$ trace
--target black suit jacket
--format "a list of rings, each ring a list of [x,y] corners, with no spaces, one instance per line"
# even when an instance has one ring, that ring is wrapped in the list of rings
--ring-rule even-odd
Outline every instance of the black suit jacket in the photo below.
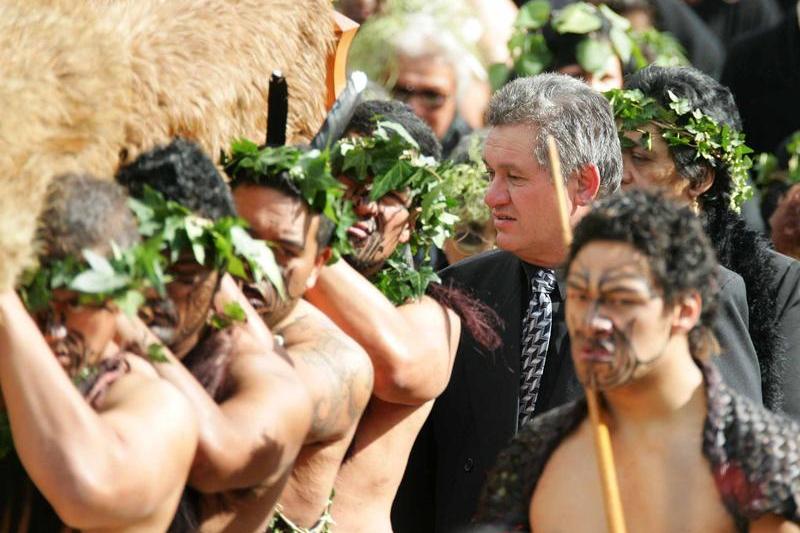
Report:
[[[782,408],[785,414],[796,420],[800,421],[800,262],[794,259],[773,251],[771,255],[772,264],[776,267],[777,272],[773,285],[776,290],[776,301],[778,328],[786,347],[783,364],[783,403]]]
[[[503,346],[495,353],[484,353],[466,329],[462,329],[461,339],[449,386],[438,399],[412,451],[405,477],[398,493],[393,511],[393,527],[397,533],[451,532],[465,526],[473,516],[486,474],[516,432],[519,383],[520,346],[522,311],[529,298],[529,290],[522,263],[515,255],[503,251],[491,251],[461,262],[444,270],[441,275],[445,283],[451,282],[466,288],[498,312],[506,325],[502,331]],[[583,393],[573,367],[568,339],[565,335],[551,340],[536,411],[541,413],[577,398]],[[721,342],[730,347],[750,338],[747,334],[747,309],[743,282],[738,275],[726,270],[721,283],[727,294],[735,294],[736,298],[726,298],[724,335],[731,335],[731,340]],[[760,380],[755,353],[750,343],[750,356],[731,357],[730,373],[756,399],[760,400]],[[563,311],[554,313],[554,329],[563,317]],[[747,352],[747,346],[736,348],[736,352]]]

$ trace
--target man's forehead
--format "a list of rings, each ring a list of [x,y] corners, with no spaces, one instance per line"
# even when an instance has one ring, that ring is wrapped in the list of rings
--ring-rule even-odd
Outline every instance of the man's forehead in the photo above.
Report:
[[[496,126],[491,128],[484,143],[483,156],[485,161],[492,166],[529,162],[533,159],[532,149],[536,131],[534,126],[520,124],[516,125]]]

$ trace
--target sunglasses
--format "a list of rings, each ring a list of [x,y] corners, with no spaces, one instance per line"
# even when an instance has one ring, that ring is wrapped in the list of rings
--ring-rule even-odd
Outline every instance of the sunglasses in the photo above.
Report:
[[[412,86],[395,85],[392,91],[394,98],[408,104],[414,98],[425,107],[432,109],[436,109],[442,106],[449,99],[449,95],[443,94],[431,89],[418,89]]]

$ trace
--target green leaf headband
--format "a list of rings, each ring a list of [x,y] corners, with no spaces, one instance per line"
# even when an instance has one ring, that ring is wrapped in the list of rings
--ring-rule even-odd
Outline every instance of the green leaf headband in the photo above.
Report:
[[[254,142],[241,138],[232,144],[230,157],[223,157],[222,162],[229,176],[235,181],[240,180],[265,185],[274,184],[281,173],[300,191],[303,199],[314,212],[321,213],[334,223],[336,227],[332,244],[335,259],[353,249],[347,237],[347,230],[355,221],[351,203],[344,200],[345,187],[330,172],[329,153],[316,150],[305,151],[293,146],[265,147],[259,148]]]
[[[595,73],[602,72],[611,57],[616,55],[624,66],[632,61],[636,68],[642,68],[652,61],[663,65],[688,64],[683,49],[673,37],[654,30],[640,33],[632,30],[630,22],[603,4],[597,6],[587,2],[572,2],[560,10],[552,11],[549,0],[532,0],[521,7],[514,24],[514,30],[508,44],[514,68],[510,69],[504,63],[490,66],[490,80],[495,89],[503,85],[512,71],[521,76],[530,76],[538,74],[551,67],[555,58],[552,50],[548,47],[544,32],[546,27],[559,34],[586,35],[576,45],[575,55],[578,63],[584,70]]]
[[[90,250],[84,250],[81,258],[70,256],[59,259],[50,259],[42,262],[39,267],[25,272],[19,290],[22,299],[28,309],[34,313],[46,309],[52,299],[53,291],[60,289],[78,292],[78,300],[81,304],[98,305],[111,301],[127,314],[133,315],[144,301],[144,291],[149,287],[163,288],[163,283],[168,279],[157,265],[148,265],[148,249],[141,244],[123,251],[112,244],[112,256],[109,260]]]
[[[266,278],[274,286],[281,296],[285,298],[285,291],[280,270],[270,249],[265,242],[251,237],[248,232],[246,221],[236,217],[223,217],[214,221],[195,215],[187,208],[173,201],[165,200],[161,194],[149,187],[145,187],[142,198],[130,198],[130,206],[139,221],[139,231],[146,240],[143,245],[149,249],[167,253],[169,264],[176,262],[182,251],[190,249],[197,264],[206,265],[210,256],[215,268],[224,270],[234,276],[259,282]],[[157,258],[153,256],[154,268],[159,266]]]
[[[661,130],[664,139],[669,147],[686,147],[695,150],[695,159],[703,159],[714,168],[726,167],[731,179],[730,208],[736,212],[740,210],[742,203],[752,196],[752,189],[748,182],[748,171],[753,164],[748,154],[753,152],[745,143],[744,133],[730,129],[728,125],[721,125],[715,120],[698,109],[693,109],[687,99],[678,97],[670,91],[668,108],[664,108],[653,98],[645,96],[640,90],[622,90],[616,89],[604,93],[613,108],[623,148],[632,146],[634,142],[624,136],[624,132],[635,131],[642,133],[639,145],[648,150],[652,149],[652,137],[643,127],[651,122]]]
[[[371,181],[370,200],[377,200],[392,191],[407,190],[417,214],[409,246],[412,255],[422,251],[425,261],[429,260],[428,250],[433,245],[441,248],[459,218],[451,213],[457,202],[448,193],[447,185],[441,173],[442,167],[433,158],[420,156],[418,144],[400,124],[378,120],[374,131],[370,136],[342,139],[332,149],[332,166],[335,175],[343,175],[358,182]],[[391,266],[406,262],[407,251],[401,246],[392,256],[387,265],[387,271],[380,275],[385,278],[393,272],[398,273],[390,279],[386,279],[379,286],[387,296],[411,294],[416,299],[423,295],[428,283],[436,276],[425,276],[425,283],[412,283],[408,272]]]

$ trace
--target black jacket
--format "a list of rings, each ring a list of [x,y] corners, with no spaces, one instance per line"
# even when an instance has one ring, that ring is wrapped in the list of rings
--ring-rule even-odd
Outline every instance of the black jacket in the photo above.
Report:
[[[393,509],[393,528],[398,533],[451,532],[465,526],[473,516],[487,472],[494,464],[498,454],[509,442],[516,431],[522,310],[528,299],[528,287],[521,260],[505,251],[491,251],[461,262],[444,270],[441,275],[445,283],[452,281],[471,290],[476,297],[494,308],[505,323],[502,348],[493,354],[483,353],[468,333],[463,331],[449,386],[436,402],[432,412],[415,445]],[[722,285],[720,324],[717,332],[723,345],[734,350],[720,359],[720,366],[731,386],[760,403],[760,375],[756,356],[747,333],[747,306],[741,277],[724,269],[720,279]],[[570,353],[568,338],[554,336],[548,355],[536,410],[540,414],[582,396],[582,388],[575,374]],[[554,312],[554,329],[564,316]]]

